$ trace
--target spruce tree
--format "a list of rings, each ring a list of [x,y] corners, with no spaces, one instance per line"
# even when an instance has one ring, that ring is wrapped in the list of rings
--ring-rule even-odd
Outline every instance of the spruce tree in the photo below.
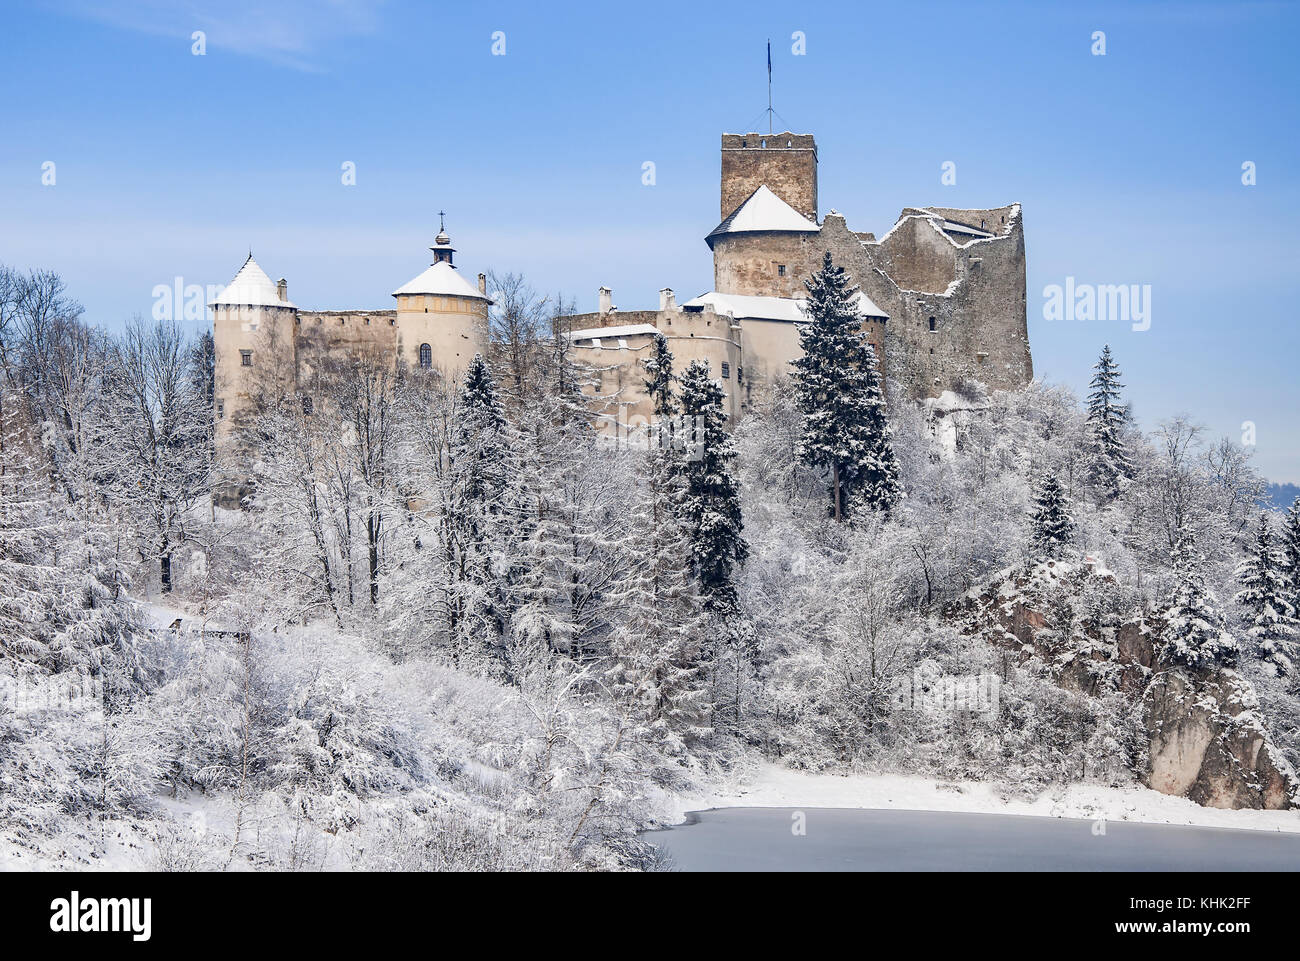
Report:
[[[652,402],[654,415],[658,418],[670,417],[675,413],[673,385],[673,356],[669,348],[667,338],[661,333],[657,333],[652,343],[651,356],[644,362],[649,377],[645,382],[646,391]]]
[[[806,311],[810,320],[798,328],[803,355],[793,362],[797,405],[803,417],[799,456],[811,466],[829,471],[829,514],[838,521],[844,519],[858,503],[887,514],[901,497],[898,466],[889,438],[883,394],[874,353],[861,328],[862,319],[853,300],[858,288],[843,268],[835,265],[826,251],[821,269],[805,282],[809,294]]]
[[[1087,399],[1087,421],[1093,436],[1094,448],[1092,470],[1093,479],[1109,500],[1119,493],[1125,480],[1133,475],[1133,467],[1124,436],[1129,426],[1131,415],[1129,406],[1120,402],[1121,374],[1112,356],[1109,346],[1105,344],[1095,369]]]
[[[1282,572],[1286,579],[1288,592],[1287,597],[1293,608],[1300,614],[1300,497],[1297,497],[1285,514],[1280,539],[1280,548],[1282,556]]]
[[[1245,559],[1237,568],[1236,576],[1243,588],[1234,599],[1246,608],[1250,621],[1248,632],[1257,644],[1260,656],[1271,664],[1278,675],[1290,673],[1296,653],[1296,634],[1295,609],[1288,598],[1289,584],[1284,568],[1285,562],[1283,555],[1274,549],[1271,529],[1267,515],[1261,515],[1254,540]]]
[[[483,649],[499,661],[505,661],[504,638],[508,618],[506,561],[511,555],[509,510],[512,449],[503,407],[494,379],[481,355],[476,355],[467,369],[458,398],[457,417],[449,458],[450,491],[443,522],[447,538],[458,554],[451,572],[457,583],[453,593],[458,637],[453,639],[458,653]]]
[[[1036,559],[1043,560],[1063,557],[1069,552],[1075,531],[1075,523],[1069,511],[1068,497],[1054,473],[1048,471],[1034,496],[1035,510],[1031,519],[1031,542]]]
[[[672,462],[682,481],[676,511],[690,545],[689,559],[707,608],[723,618],[737,612],[737,592],[732,578],[734,567],[745,560],[749,551],[744,539],[739,490],[734,474],[735,446],[727,430],[723,405],[724,394],[720,383],[710,379],[706,362],[695,360],[686,369],[681,379],[681,408],[684,449]]]
[[[1160,635],[1160,657],[1164,662],[1195,668],[1205,668],[1221,665],[1229,666],[1235,663],[1238,655],[1237,643],[1224,629],[1224,620],[1215,598],[1205,585],[1202,573],[1204,561],[1190,532],[1185,530],[1179,536],[1173,559],[1175,583],[1171,597],[1162,615],[1164,626]]]

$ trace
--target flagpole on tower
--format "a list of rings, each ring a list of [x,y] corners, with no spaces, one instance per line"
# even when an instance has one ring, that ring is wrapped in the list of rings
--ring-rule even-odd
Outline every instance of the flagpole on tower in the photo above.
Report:
[[[768,82],[768,96],[769,102],[768,106],[769,122],[769,134],[772,134],[773,113],[772,104],[772,72],[771,51],[770,38],[767,42],[767,60]]]

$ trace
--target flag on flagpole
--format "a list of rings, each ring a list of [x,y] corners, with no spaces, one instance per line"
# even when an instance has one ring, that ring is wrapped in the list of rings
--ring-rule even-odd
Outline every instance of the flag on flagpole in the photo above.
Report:
[[[771,77],[772,69],[771,54],[771,50],[770,39],[767,43],[767,67],[769,75],[769,80]]]

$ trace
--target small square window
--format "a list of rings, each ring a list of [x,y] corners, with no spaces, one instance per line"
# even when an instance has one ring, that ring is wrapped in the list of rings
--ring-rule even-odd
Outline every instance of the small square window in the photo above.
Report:
[[[786,265],[780,263],[777,268],[779,276],[786,276]]]
[[[729,379],[730,375],[730,364],[724,361],[721,365],[721,375],[723,379]]]
[[[252,367],[252,350],[240,350],[241,360],[241,366],[248,367]]]

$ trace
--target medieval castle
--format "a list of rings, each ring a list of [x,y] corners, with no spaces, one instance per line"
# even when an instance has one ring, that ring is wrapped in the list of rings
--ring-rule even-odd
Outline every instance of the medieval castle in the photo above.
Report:
[[[714,290],[678,304],[672,289],[662,289],[658,309],[618,311],[608,288],[600,287],[598,311],[563,318],[573,358],[591,368],[592,413],[606,427],[650,416],[643,365],[656,334],[667,336],[679,369],[692,360],[704,360],[724,388],[732,420],[740,418],[758,390],[784,374],[799,351],[798,325],[804,321],[804,280],[820,267],[826,250],[858,285],[863,328],[887,377],[913,398],[934,397],[968,380],[1003,389],[1026,385],[1033,377],[1027,330],[1025,248],[1019,204],[994,209],[906,208],[885,236],[850,230],[844,217],[832,209],[818,221],[817,148],[813,135],[785,134],[722,135],[720,223],[705,239],[714,256]],[[487,356],[489,298],[483,273],[474,285],[463,278],[453,262],[454,251],[444,228],[434,241],[432,266],[393,292],[394,308],[301,310],[289,300],[285,279],[274,283],[250,256],[229,286],[213,302],[218,444],[231,441],[238,413],[247,407],[255,377],[271,376],[282,391],[300,393],[308,410],[312,379],[333,360],[360,351],[378,352],[400,367],[436,369],[453,382],[477,352]]]

